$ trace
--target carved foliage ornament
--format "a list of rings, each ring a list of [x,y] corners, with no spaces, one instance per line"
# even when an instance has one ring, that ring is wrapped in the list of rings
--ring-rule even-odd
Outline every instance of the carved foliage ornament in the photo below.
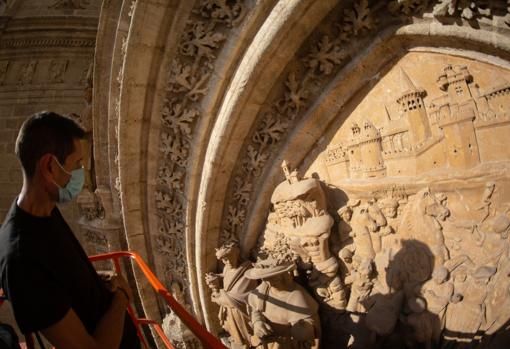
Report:
[[[184,190],[185,176],[194,128],[201,115],[199,105],[203,96],[207,93],[209,80],[218,51],[227,37],[226,29],[235,26],[242,18],[245,6],[241,0],[232,1],[222,0],[201,0],[196,5],[180,39],[179,53],[172,61],[168,70],[165,101],[161,113],[160,151],[162,155],[158,164],[157,187],[155,197],[158,220],[158,233],[156,239],[157,252],[162,258],[163,272],[182,282],[184,289],[187,289],[187,273],[185,264],[186,258],[184,209],[185,205]]]
[[[261,175],[275,149],[285,137],[289,128],[304,112],[308,108],[310,101],[320,93],[318,86],[324,86],[326,80],[331,78],[350,58],[350,51],[354,39],[366,37],[369,32],[375,28],[375,21],[367,0],[361,0],[340,11],[340,19],[329,25],[337,30],[333,35],[323,34],[318,41],[311,44],[309,50],[299,62],[300,67],[290,71],[284,83],[283,95],[276,98],[268,110],[263,111],[257,127],[245,149],[245,155],[234,175],[233,190],[227,206],[220,242],[236,239],[243,228],[243,224],[238,217],[246,217],[247,205],[256,181]]]

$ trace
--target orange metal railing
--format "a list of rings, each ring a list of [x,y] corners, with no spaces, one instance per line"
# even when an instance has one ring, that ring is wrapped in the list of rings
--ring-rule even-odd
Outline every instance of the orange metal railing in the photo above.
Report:
[[[135,262],[141,270],[155,291],[165,299],[171,309],[180,319],[195,335],[201,342],[204,348],[219,349],[227,349],[220,340],[207,331],[186,309],[179,304],[163,285],[139,255],[135,252],[122,251],[118,252],[107,253],[89,257],[90,262],[109,260],[113,261],[116,272],[120,274],[121,270],[119,260],[121,258],[129,258]],[[135,312],[129,304],[128,311],[137,328],[138,334],[144,346],[149,348],[141,332],[141,325],[147,325],[152,326],[167,348],[173,349],[174,348],[158,323],[152,320],[143,318],[137,318]]]
[[[217,349],[228,349],[220,341],[210,333],[183,307],[178,303],[157,278],[139,255],[134,252],[121,251],[119,252],[107,253],[89,257],[90,262],[112,260],[114,265],[115,271],[119,274],[122,272],[119,260],[122,258],[129,258],[135,262],[141,270],[157,293],[163,297],[171,309],[180,319],[195,335],[201,342],[204,348]],[[142,326],[152,326],[164,345],[169,349],[175,348],[165,334],[159,323],[153,320],[145,318],[138,318],[132,306],[129,303],[127,310],[133,321],[136,326],[138,335],[143,345],[147,348],[149,347],[142,333]],[[30,349],[35,348],[33,334],[25,334],[26,347]],[[0,306],[6,300],[0,288]]]

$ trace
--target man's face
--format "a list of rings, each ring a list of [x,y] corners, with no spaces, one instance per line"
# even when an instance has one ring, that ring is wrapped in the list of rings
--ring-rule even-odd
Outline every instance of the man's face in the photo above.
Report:
[[[70,173],[74,170],[81,168],[83,159],[82,146],[78,139],[73,140],[74,150],[71,154],[68,155],[64,162],[64,163],[59,164],[63,167],[61,169],[56,162],[59,160],[54,156],[55,165],[53,173],[55,183],[62,187],[66,186],[70,179]]]

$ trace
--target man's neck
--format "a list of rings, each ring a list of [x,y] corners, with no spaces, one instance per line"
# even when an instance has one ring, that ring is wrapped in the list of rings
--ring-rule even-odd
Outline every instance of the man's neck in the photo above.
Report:
[[[51,215],[51,213],[55,206],[55,202],[52,200],[50,198],[46,192],[42,190],[40,186],[33,185],[29,183],[25,180],[21,191],[19,195],[17,200],[17,204],[21,209],[30,214],[34,216],[41,217],[47,217]]]

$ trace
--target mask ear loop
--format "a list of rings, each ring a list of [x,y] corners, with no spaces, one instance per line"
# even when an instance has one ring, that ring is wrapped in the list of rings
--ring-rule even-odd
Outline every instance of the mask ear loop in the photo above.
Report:
[[[65,173],[70,176],[73,175],[65,169],[61,164],[57,157],[54,155],[52,155],[53,157],[56,161],[58,165],[64,173]]]

